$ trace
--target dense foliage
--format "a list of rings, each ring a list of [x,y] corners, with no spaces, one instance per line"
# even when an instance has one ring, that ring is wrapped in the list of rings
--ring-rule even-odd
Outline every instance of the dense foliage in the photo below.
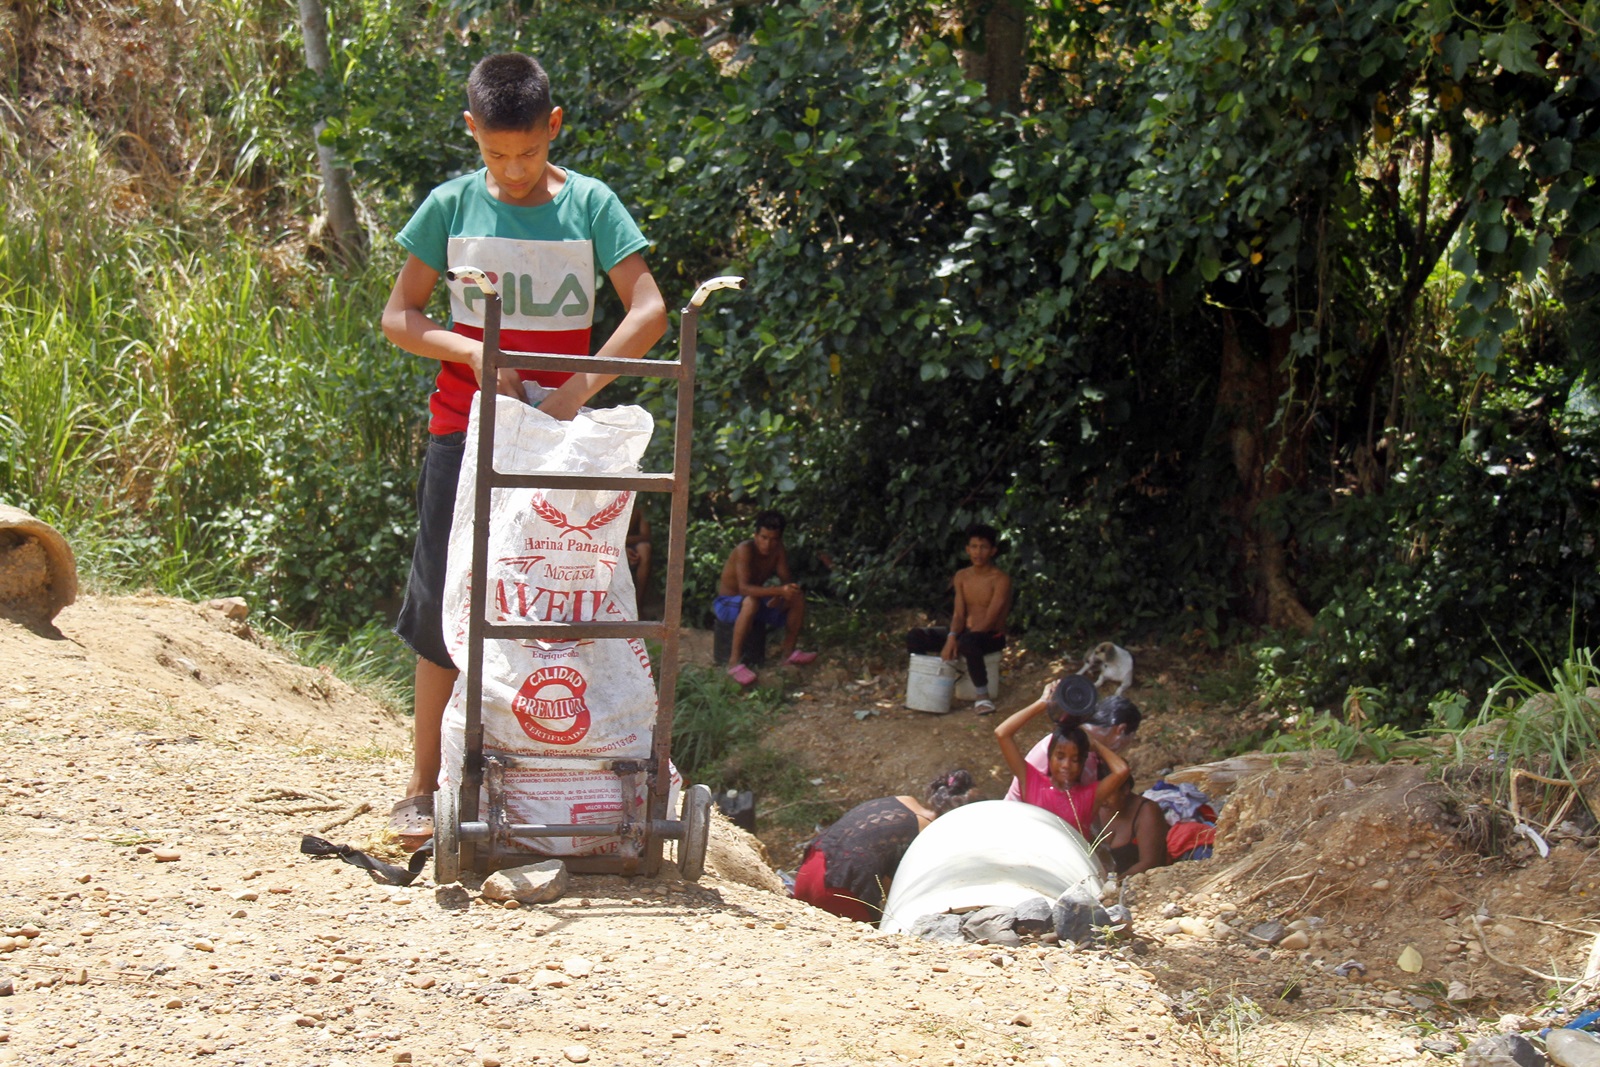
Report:
[[[1150,1],[1101,8],[1032,2],[1018,108],[999,111],[962,64],[984,42],[980,6],[892,0],[794,0],[704,7],[459,0],[429,9],[377,0],[330,3],[336,73],[323,82],[297,70],[245,1],[237,5],[239,37],[268,39],[256,78],[232,76],[199,109],[230,116],[237,181],[263,191],[250,210],[308,210],[306,131],[318,116],[353,168],[380,230],[392,231],[431,184],[476,164],[460,115],[466,71],[483,53],[515,47],[541,56],[568,117],[556,160],[612,183],[656,242],[649,258],[671,302],[710,273],[745,273],[749,290],[719,299],[703,321],[692,591],[702,595],[724,545],[757,506],[783,506],[837,563],[828,586],[856,603],[937,606],[968,521],[1000,525],[1019,590],[1018,622],[1067,640],[1189,635],[1234,642],[1266,627],[1271,692],[1334,707],[1351,687],[1387,689],[1386,715],[1415,718],[1438,690],[1483,688],[1486,656],[1529,668],[1533,649],[1585,643],[1600,584],[1600,428],[1594,420],[1600,77],[1596,8],[1446,0]],[[140,456],[152,503],[127,521],[166,537],[158,552],[237,561],[295,617],[350,621],[377,610],[404,570],[405,495],[424,390],[413,365],[370,337],[392,249],[368,277],[274,297],[294,314],[251,313],[256,352],[282,353],[281,398],[250,399],[258,462],[212,442],[222,423],[164,413],[196,447],[176,476]],[[44,491],[55,479],[26,455],[79,455],[90,435],[58,418],[50,453],[8,426],[0,492],[62,514],[104,490]],[[320,328],[352,369],[318,390]],[[341,403],[349,409],[357,447],[323,447]],[[59,307],[66,322],[93,319],[102,304],[80,298]],[[5,276],[32,294],[43,280],[19,257]],[[105,261],[147,254],[114,241],[93,250]],[[666,416],[667,393],[647,385],[636,396]]]

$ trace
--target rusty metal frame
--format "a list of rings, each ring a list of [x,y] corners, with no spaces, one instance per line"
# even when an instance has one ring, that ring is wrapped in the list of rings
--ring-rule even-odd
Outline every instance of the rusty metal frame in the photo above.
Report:
[[[465,756],[459,798],[461,869],[483,872],[538,854],[517,850],[518,838],[580,836],[621,838],[621,846],[615,855],[561,858],[578,873],[656,874],[661,863],[663,838],[681,839],[684,827],[665,810],[670,786],[667,778],[679,661],[684,559],[687,531],[698,317],[704,298],[717,288],[742,287],[742,279],[722,278],[703,284],[680,313],[679,354],[675,361],[507,352],[500,347],[502,299],[480,274],[474,281],[486,294],[481,381],[493,383],[500,368],[672,379],[678,383],[671,472],[618,475],[512,474],[494,470],[495,391],[481,388],[477,397],[479,421],[466,675]],[[564,757],[484,757],[482,707],[484,641],[494,639],[561,641],[566,639],[659,638],[662,649],[656,669],[658,704],[651,757],[643,761],[564,758],[590,766],[600,762],[623,778],[625,787],[642,772],[647,782],[647,818],[636,821],[626,809],[620,823],[595,825],[509,824],[504,805],[503,773],[508,767]],[[488,523],[493,490],[520,488],[610,489],[670,494],[665,593],[662,619],[627,622],[597,622],[500,624],[487,622]],[[480,812],[480,790],[488,783],[488,812]]]

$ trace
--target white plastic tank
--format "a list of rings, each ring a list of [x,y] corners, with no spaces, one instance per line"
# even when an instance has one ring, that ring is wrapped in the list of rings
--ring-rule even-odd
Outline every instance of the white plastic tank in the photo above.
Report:
[[[1036,895],[1053,901],[1066,891],[1079,885],[1098,897],[1105,873],[1080,834],[1056,815],[1027,803],[1000,800],[971,803],[940,816],[911,843],[894,876],[879,927],[884,932],[906,932],[920,916],[992,906],[1012,907]]]

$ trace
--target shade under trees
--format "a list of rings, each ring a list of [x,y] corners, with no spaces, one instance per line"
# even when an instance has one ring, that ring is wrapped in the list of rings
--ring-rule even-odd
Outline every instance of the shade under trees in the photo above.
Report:
[[[350,75],[331,134],[368,184],[408,197],[474,161],[458,120],[464,71],[487,50],[525,48],[545,61],[568,117],[558,159],[617,186],[656,244],[650,259],[668,294],[712,273],[745,273],[750,292],[707,319],[696,489],[706,523],[780,503],[839,561],[834,591],[877,603],[935,601],[967,521],[990,520],[1007,533],[1023,623],[1064,635],[1197,634],[1215,642],[1256,634],[1268,680],[1315,700],[1361,685],[1391,689],[1399,715],[1419,713],[1434,692],[1482,685],[1488,655],[1519,663],[1585,639],[1599,592],[1600,466],[1594,397],[1596,276],[1600,276],[1600,58],[1596,6],[1396,0],[1082,4],[800,0],[766,5],[461,4],[435,25],[368,8],[342,10]]]

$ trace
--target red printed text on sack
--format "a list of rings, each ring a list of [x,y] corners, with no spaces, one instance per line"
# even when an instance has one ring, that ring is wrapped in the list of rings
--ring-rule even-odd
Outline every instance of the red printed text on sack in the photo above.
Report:
[[[512,710],[524,732],[533,740],[556,745],[572,745],[582,740],[590,728],[590,712],[584,699],[587,683],[583,675],[569,667],[554,666],[540,669],[529,675],[512,701]]]
[[[495,584],[494,603],[502,618],[515,617],[544,622],[575,622],[592,621],[596,619],[607,594],[607,590],[571,590],[551,589],[518,580],[509,582],[499,578]]]

